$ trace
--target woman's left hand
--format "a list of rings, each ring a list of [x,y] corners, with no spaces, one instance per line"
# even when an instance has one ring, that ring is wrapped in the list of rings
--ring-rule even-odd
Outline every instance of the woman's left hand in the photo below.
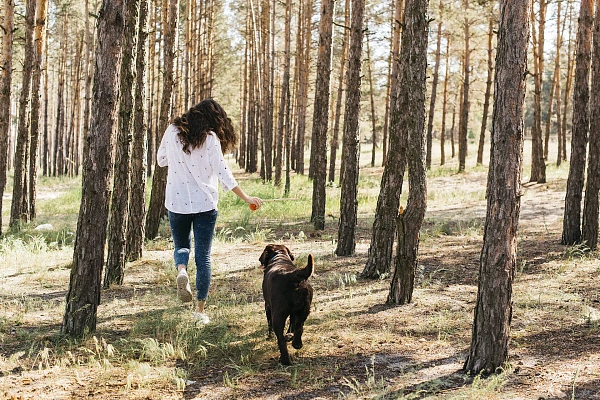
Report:
[[[256,210],[260,208],[262,206],[263,200],[258,197],[249,196],[246,202],[247,202],[252,210]]]

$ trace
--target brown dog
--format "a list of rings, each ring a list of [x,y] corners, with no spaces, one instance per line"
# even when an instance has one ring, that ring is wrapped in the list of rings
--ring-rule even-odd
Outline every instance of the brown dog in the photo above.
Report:
[[[268,323],[269,337],[275,332],[280,353],[280,363],[284,365],[290,365],[290,357],[287,349],[286,336],[293,336],[292,345],[296,349],[302,348],[302,336],[304,323],[309,314],[313,295],[313,289],[307,280],[312,274],[314,261],[312,254],[308,256],[307,267],[298,270],[293,263],[294,257],[288,248],[283,245],[268,244],[259,259],[264,270],[264,276],[262,286],[265,303],[265,310]],[[283,333],[288,315],[290,320],[288,335]]]

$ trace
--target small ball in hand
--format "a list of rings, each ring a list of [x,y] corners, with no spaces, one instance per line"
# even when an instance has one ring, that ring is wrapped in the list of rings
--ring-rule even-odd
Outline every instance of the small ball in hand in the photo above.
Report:
[[[254,211],[258,209],[258,206],[256,204],[250,203],[249,206],[250,210]]]

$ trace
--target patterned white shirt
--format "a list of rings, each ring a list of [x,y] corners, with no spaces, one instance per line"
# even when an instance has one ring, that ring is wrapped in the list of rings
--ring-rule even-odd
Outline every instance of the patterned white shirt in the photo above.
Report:
[[[178,136],[179,129],[171,124],[166,130],[157,153],[157,164],[162,167],[168,166],[167,183],[165,201],[165,206],[169,211],[181,214],[192,214],[217,209],[218,197],[218,181],[225,192],[234,188],[238,185],[223,156],[220,142],[213,131],[207,134],[205,141],[201,146],[190,150],[190,154],[183,152],[183,146]]]

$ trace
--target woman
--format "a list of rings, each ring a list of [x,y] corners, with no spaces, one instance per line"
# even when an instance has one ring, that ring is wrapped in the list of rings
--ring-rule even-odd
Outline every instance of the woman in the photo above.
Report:
[[[165,131],[157,155],[159,167],[169,166],[168,173],[165,201],[175,248],[174,253],[174,261],[178,270],[177,285],[178,296],[184,302],[193,301],[187,273],[192,229],[194,234],[196,274],[197,306],[193,318],[206,325],[210,320],[204,311],[211,278],[210,252],[217,215],[218,181],[225,191],[231,190],[244,201],[257,209],[262,203],[261,198],[249,196],[239,187],[222,155],[235,146],[237,138],[230,120],[221,106],[212,99],[206,99],[191,108],[180,117],[175,118],[172,124]]]

